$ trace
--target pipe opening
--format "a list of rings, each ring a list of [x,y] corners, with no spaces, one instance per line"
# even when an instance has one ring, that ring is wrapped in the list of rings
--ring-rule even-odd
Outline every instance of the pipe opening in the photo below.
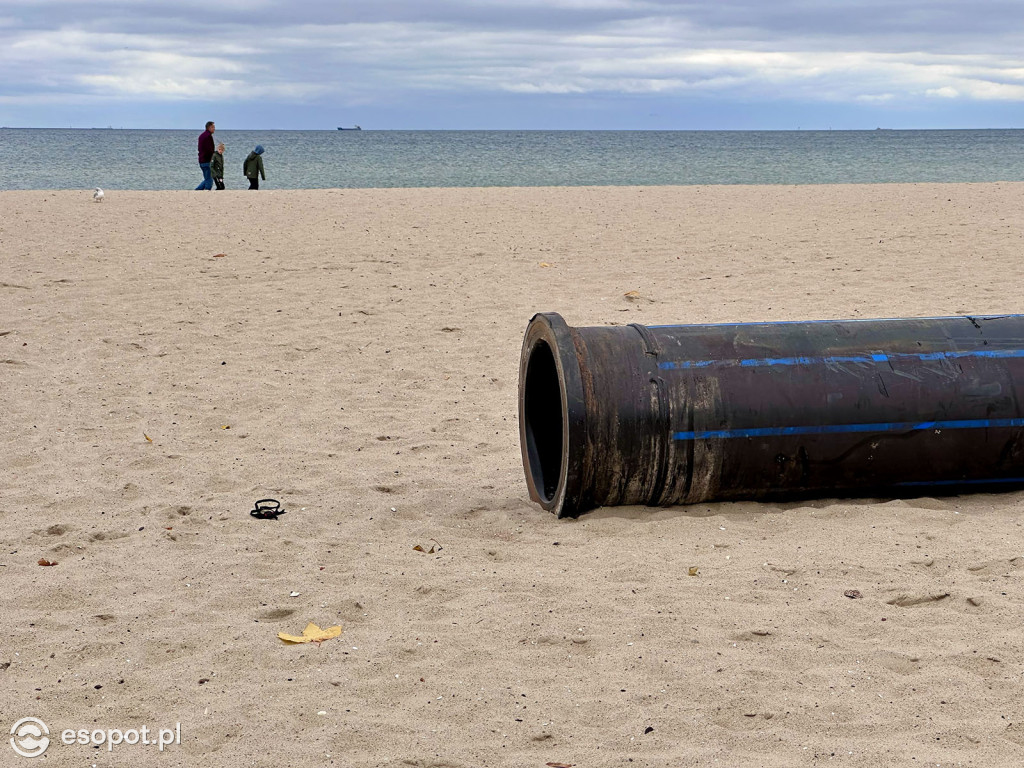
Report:
[[[563,408],[558,370],[552,349],[547,342],[541,340],[536,343],[531,351],[526,372],[523,404],[525,433],[529,466],[535,489],[542,495],[545,503],[549,503],[555,498],[562,473],[563,423]]]

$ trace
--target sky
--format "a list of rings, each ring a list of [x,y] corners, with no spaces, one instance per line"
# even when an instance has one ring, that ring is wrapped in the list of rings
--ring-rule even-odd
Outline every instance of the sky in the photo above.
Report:
[[[678,2],[667,0],[289,0],[0,0],[0,127],[200,128],[211,119],[222,129],[330,129],[359,125],[366,129],[492,129],[759,130],[913,128],[1024,128],[1024,18],[1018,0],[725,0]]]

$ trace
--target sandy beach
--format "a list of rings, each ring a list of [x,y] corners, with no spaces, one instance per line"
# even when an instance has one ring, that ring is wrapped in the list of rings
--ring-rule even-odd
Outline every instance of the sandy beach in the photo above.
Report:
[[[39,765],[403,766],[445,768],[496,766],[1012,766],[1024,755],[1023,494],[598,509],[575,520],[559,520],[528,500],[516,414],[520,346],[526,324],[537,311],[558,311],[572,325],[854,318],[1023,312],[1024,183],[766,187],[542,188],[107,193],[100,204],[87,191],[0,192],[0,576],[4,629],[0,649],[0,733],[29,715],[49,725],[51,742]],[[157,746],[60,743],[65,729],[175,729],[181,742]],[[321,644],[285,645],[277,633],[299,634],[309,622],[343,631]],[[278,498],[287,512],[274,522],[249,516],[256,499]],[[3,743],[1,765],[32,764]]]

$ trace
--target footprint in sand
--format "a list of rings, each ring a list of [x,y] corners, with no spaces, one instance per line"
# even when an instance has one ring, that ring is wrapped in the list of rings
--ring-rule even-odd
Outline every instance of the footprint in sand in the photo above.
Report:
[[[1014,558],[993,560],[969,566],[967,566],[967,570],[973,574],[982,575],[1000,575],[1005,574],[1011,569],[1024,566],[1024,557],[1012,557]]]
[[[101,531],[89,535],[89,542],[97,542],[114,541],[131,535],[127,532],[121,531]]]
[[[738,633],[731,635],[729,639],[734,642],[762,642],[773,636],[773,631],[761,628],[759,628]]]
[[[296,612],[294,609],[278,608],[265,611],[260,614],[259,615],[257,620],[268,621],[280,621],[288,618]]]
[[[882,666],[894,672],[905,675],[917,672],[922,669],[922,662],[920,657],[892,652],[884,652],[881,657],[880,661]]]
[[[1021,746],[1024,746],[1024,723],[1010,723],[1005,730],[1003,736],[1008,740]]]
[[[950,593],[936,593],[924,595],[916,594],[900,594],[886,602],[886,604],[898,607],[910,607],[940,601],[950,597]]]

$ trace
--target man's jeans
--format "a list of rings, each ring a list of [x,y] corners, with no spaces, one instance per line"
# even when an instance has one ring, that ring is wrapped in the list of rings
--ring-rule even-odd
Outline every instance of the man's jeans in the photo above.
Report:
[[[211,190],[213,186],[213,182],[210,167],[211,163],[200,163],[199,165],[202,170],[204,178],[202,182],[195,188],[195,191],[204,190]]]

